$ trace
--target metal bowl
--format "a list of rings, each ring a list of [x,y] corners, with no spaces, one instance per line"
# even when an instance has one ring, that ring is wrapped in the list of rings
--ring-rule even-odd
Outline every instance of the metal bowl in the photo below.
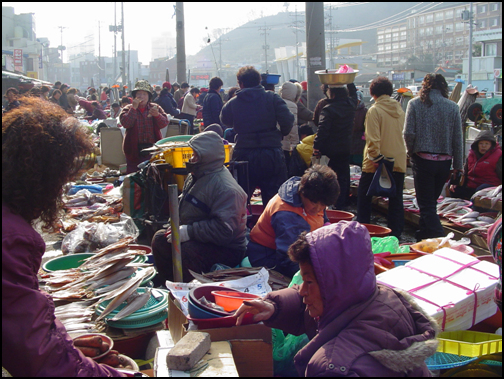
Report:
[[[323,70],[315,71],[315,74],[317,74],[322,84],[335,85],[343,85],[353,83],[357,74],[358,74],[359,70],[355,70],[351,73],[337,73],[337,70]]]

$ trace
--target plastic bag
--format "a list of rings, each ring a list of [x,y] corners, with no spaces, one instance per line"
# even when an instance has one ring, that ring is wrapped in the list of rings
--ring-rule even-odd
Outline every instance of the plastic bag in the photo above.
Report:
[[[395,197],[396,195],[396,187],[394,179],[392,175],[393,171],[394,161],[387,158],[383,158],[380,162],[378,167],[374,175],[371,183],[367,192],[366,196],[372,196]]]
[[[62,250],[63,254],[69,254],[91,252],[97,249],[102,248],[116,242],[125,237],[130,236],[136,239],[139,235],[139,231],[131,217],[123,213],[120,217],[120,221],[116,223],[111,224],[82,222],[77,228],[65,236],[62,243]]]
[[[389,252],[392,254],[398,253],[399,249],[399,240],[394,236],[390,236],[386,237],[371,237],[371,241],[373,254],[377,254],[385,252]]]
[[[308,337],[304,334],[299,336],[295,336],[290,334],[285,335],[284,332],[278,329],[272,329],[273,358],[274,362],[274,374],[277,375],[281,374],[284,376],[298,376],[294,366],[293,359],[297,352],[306,345],[309,341]],[[301,285],[303,281],[299,270],[294,276],[289,285],[289,288],[296,284]]]
[[[341,66],[340,66],[338,70],[337,69],[337,73],[353,73],[354,71],[351,67],[345,64]]]

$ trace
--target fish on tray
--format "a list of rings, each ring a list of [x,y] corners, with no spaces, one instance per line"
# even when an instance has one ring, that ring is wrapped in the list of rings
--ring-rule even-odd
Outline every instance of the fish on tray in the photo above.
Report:
[[[118,321],[132,314],[146,305],[151,296],[151,290],[149,287],[144,293],[140,294],[137,292],[135,292],[126,300],[127,304],[117,315],[110,319],[110,321]]]

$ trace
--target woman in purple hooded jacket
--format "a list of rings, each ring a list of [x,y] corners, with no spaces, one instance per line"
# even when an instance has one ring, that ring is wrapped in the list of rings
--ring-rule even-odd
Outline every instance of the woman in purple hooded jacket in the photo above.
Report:
[[[290,259],[299,263],[303,285],[269,293],[264,299],[245,302],[236,312],[238,325],[246,312],[254,313],[254,321],[264,321],[265,325],[295,335],[306,333],[310,341],[294,356],[294,364],[300,376],[430,376],[424,360],[437,351],[437,323],[419,308],[408,295],[376,283],[370,238],[366,228],[357,222],[340,221],[307,234],[303,233],[289,249]]]
[[[55,316],[55,307],[51,296],[40,290],[37,275],[45,249],[45,243],[33,226],[39,223],[46,231],[58,223],[63,185],[75,175],[82,162],[79,158],[92,151],[92,144],[76,119],[71,117],[58,106],[38,98],[26,98],[20,107],[3,116],[2,121],[2,366],[14,377],[40,376],[61,377],[94,376],[125,376],[116,370],[84,356],[74,345],[64,326]]]

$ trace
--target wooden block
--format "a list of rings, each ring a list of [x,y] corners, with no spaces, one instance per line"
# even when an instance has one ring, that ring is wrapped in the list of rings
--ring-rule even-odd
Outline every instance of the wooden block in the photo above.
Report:
[[[196,332],[189,332],[179,341],[176,344],[170,351],[167,356],[167,365],[170,369],[175,370],[186,371],[192,369],[195,365],[195,364],[201,360],[209,350],[211,345],[210,335],[208,333]]]

